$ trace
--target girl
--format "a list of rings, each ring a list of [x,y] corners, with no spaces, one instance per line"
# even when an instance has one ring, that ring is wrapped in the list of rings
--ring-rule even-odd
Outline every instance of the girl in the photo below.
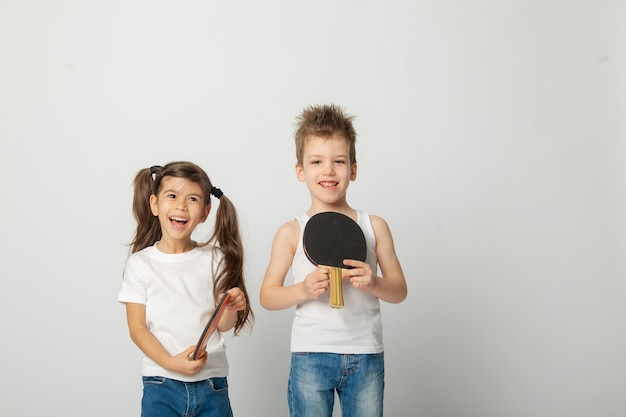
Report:
[[[243,277],[243,250],[236,211],[230,200],[219,189],[214,187],[204,170],[190,162],[172,162],[163,167],[157,166],[140,170],[134,180],[133,213],[137,222],[137,227],[123,276],[123,281],[118,300],[126,305],[127,321],[131,338],[144,354],[142,375],[143,381],[142,416],[232,416],[227,383],[228,366],[222,332],[232,330],[236,336],[244,326],[252,324],[253,317]],[[230,292],[231,300],[219,322],[218,331],[208,341],[206,354],[195,360],[190,359],[196,343],[215,307],[216,301],[226,292]],[[197,243],[190,237],[196,226],[206,220],[211,209],[210,195],[220,199],[213,234],[206,243]]]

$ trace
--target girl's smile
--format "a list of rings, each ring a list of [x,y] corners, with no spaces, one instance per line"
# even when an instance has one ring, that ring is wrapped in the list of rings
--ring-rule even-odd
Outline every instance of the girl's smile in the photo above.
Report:
[[[184,252],[195,246],[191,239],[191,235],[198,224],[204,222],[208,215],[210,208],[199,184],[188,179],[167,176],[163,178],[161,190],[158,195],[152,195],[150,199],[152,213],[159,218],[162,234],[160,249],[175,252]]]

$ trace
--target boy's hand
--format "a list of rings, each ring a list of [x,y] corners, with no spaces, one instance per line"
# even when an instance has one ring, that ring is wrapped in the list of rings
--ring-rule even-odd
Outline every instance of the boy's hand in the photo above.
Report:
[[[352,284],[354,288],[370,291],[374,289],[376,282],[376,276],[372,272],[370,265],[368,263],[355,260],[347,259],[343,261],[345,265],[354,267],[351,269],[342,269],[342,277],[349,280]]]
[[[192,346],[184,351],[176,355],[171,357],[170,365],[168,367],[169,370],[191,376],[196,374],[201,371],[204,366],[207,359],[207,355],[205,354],[197,360],[192,360],[191,357],[196,347]]]
[[[330,284],[329,277],[329,272],[328,268],[318,268],[306,276],[303,282],[306,295],[307,299],[311,298],[316,299],[318,298],[328,290]]]

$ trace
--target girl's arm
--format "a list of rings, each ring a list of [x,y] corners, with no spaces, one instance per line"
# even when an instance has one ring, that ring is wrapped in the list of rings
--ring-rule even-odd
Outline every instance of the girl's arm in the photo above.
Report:
[[[156,338],[149,330],[146,325],[145,314],[146,309],[144,304],[132,303],[126,303],[127,320],[129,329],[130,337],[143,353],[158,364],[169,371],[181,373],[187,375],[193,375],[198,373],[203,367],[206,361],[206,356],[195,361],[190,360],[190,355],[194,352],[195,346],[190,347],[184,351],[174,356],[170,355]]]
[[[245,295],[239,287],[234,287],[227,292],[232,296],[225,311],[219,321],[217,328],[220,332],[226,332],[230,330],[234,327],[237,320],[237,312],[245,309],[247,302]],[[221,299],[222,295],[221,293],[218,298]]]
[[[324,268],[318,268],[306,277],[303,282],[288,286],[284,286],[284,281],[292,263],[300,235],[300,227],[296,219],[284,224],[278,229],[272,245],[270,261],[265,274],[260,293],[260,303],[266,310],[279,310],[288,308],[310,299],[315,299],[328,290],[329,283],[328,270]]]
[[[371,219],[376,238],[376,253],[382,277],[377,277],[376,271],[372,271],[368,264],[359,261],[351,260],[343,261],[348,265],[355,267],[355,269],[348,270],[344,270],[344,278],[350,279],[354,287],[368,291],[381,300],[391,303],[400,303],[407,297],[407,286],[402,269],[396,254],[391,232],[386,222],[380,217],[372,215]]]

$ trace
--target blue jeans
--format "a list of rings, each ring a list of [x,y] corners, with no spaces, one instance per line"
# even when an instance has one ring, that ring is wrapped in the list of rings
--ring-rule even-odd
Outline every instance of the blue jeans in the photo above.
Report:
[[[335,398],[335,390],[338,395],[343,417],[381,417],[383,413],[384,379],[384,354],[342,354],[320,353],[294,352],[291,356],[291,366],[288,384],[288,403],[291,417],[331,417]]]
[[[183,382],[161,377],[149,377],[143,376],[143,392],[141,417],[232,417],[232,411],[228,394],[228,383],[225,377],[212,378],[197,382]]]

